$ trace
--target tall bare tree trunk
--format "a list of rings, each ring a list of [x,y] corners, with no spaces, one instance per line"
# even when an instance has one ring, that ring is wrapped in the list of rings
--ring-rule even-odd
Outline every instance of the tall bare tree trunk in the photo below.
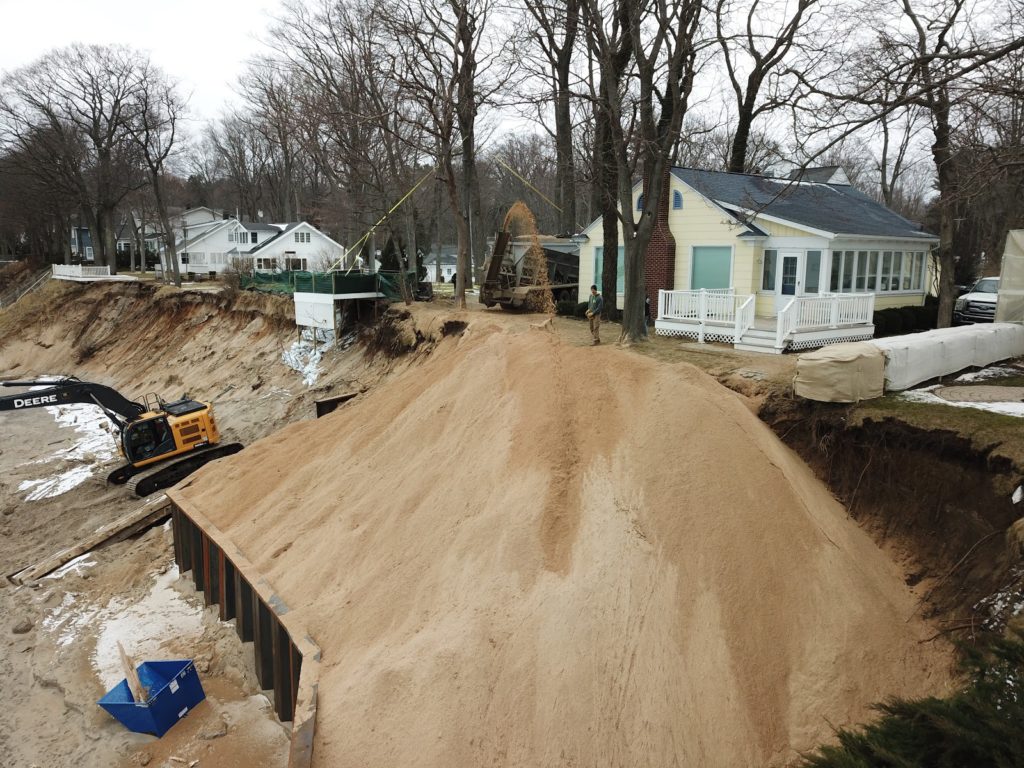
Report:
[[[958,175],[955,160],[952,155],[951,145],[950,106],[946,89],[942,87],[936,94],[932,111],[933,127],[935,137],[932,152],[937,171],[937,186],[939,193],[939,234],[940,240],[938,253],[939,273],[939,290],[938,327],[948,327],[952,322],[953,306],[956,298],[955,279],[955,262],[953,243],[958,187]]]

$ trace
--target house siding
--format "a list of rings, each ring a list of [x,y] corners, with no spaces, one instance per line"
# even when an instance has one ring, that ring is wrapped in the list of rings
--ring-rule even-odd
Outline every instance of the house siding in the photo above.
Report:
[[[749,290],[750,280],[751,260],[755,258],[755,250],[759,255],[759,248],[736,237],[743,231],[740,226],[731,222],[727,214],[673,176],[673,190],[682,192],[683,208],[669,211],[669,227],[678,234],[676,241],[676,262],[674,284],[675,290],[690,290],[692,282],[692,250],[694,246],[725,246],[733,249],[731,273],[733,283],[738,293],[745,287]]]

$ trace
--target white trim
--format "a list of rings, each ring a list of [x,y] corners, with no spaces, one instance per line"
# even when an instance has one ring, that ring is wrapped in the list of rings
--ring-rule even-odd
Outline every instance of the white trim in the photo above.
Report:
[[[916,238],[914,237],[903,237],[897,236],[885,237],[877,235],[860,235],[841,233],[835,234],[835,239],[840,240],[847,239],[861,241],[889,242],[890,241],[922,243],[940,243],[940,238],[933,236]]]
[[[209,236],[224,229],[225,225],[239,224],[238,220],[232,219],[221,221],[219,225],[212,227],[191,240],[186,240],[180,243],[176,244],[176,248],[179,247],[190,250],[198,243]]]
[[[810,234],[829,239],[834,239],[836,234],[776,216],[771,215],[763,212],[758,212],[735,205],[731,206],[752,216],[755,223],[758,218],[763,219],[767,221],[803,231]],[[721,207],[729,204],[714,200],[715,204]]]

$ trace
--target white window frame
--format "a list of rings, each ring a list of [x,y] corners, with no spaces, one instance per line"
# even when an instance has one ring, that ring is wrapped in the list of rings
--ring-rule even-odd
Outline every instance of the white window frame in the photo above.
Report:
[[[829,268],[826,282],[829,292],[848,293],[872,293],[883,296],[908,296],[922,294],[925,290],[924,268],[916,263],[925,264],[927,259],[921,257],[929,252],[919,247],[910,249],[889,244],[875,244],[865,247],[854,245],[834,246],[825,250],[830,254]],[[867,259],[875,259],[875,278],[873,286],[866,282],[863,289],[857,289],[857,277],[861,264],[862,254],[867,254]],[[852,256],[854,264],[850,289],[845,289],[841,286],[848,256]],[[896,289],[882,288],[883,269],[886,252],[891,256],[889,285],[896,284]],[[832,285],[832,267],[838,263],[838,279],[836,287]],[[894,261],[900,257],[900,268],[896,271]],[[908,287],[904,288],[904,280],[909,280]],[[869,268],[864,275],[870,274]]]

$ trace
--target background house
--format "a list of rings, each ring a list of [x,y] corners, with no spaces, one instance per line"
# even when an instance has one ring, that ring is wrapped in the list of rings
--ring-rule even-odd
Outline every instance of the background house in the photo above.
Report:
[[[201,212],[197,217],[191,212],[185,212],[194,216],[190,221],[183,221],[183,237],[176,245],[180,270],[184,273],[223,272],[240,259],[260,273],[287,270],[322,270],[337,262],[346,250],[326,234],[307,222],[294,222],[286,224],[268,224],[239,221],[233,218],[211,218]]]
[[[853,188],[840,167],[810,169],[791,179],[680,168],[672,168],[660,204],[654,214],[659,220],[645,258],[645,279],[658,333],[733,342],[740,348],[779,352],[787,348],[807,348],[833,342],[872,338],[874,309],[922,305],[930,287],[929,254],[939,239]],[[580,262],[580,301],[584,300],[590,284],[599,284],[604,259],[600,219],[585,229]],[[634,185],[633,206],[637,212],[645,209],[641,183]],[[618,293],[623,291],[623,248],[619,246]]]
[[[939,239],[853,188],[840,168],[809,169],[798,179],[777,179],[753,175],[673,168],[663,203],[674,244],[663,253],[648,254],[646,273],[647,289],[654,307],[660,290],[732,289],[738,295],[756,295],[756,316],[773,318],[791,298],[836,293],[875,293],[877,308],[922,304],[929,289],[928,254]],[[591,284],[599,284],[603,260],[600,218],[582,232],[588,239],[581,248],[580,301],[584,300]],[[634,208],[641,211],[645,205],[639,182],[634,188]],[[619,294],[623,289],[623,248],[619,246]]]
[[[426,280],[430,282],[439,282],[438,275],[440,273],[440,282],[450,282],[457,269],[457,254],[458,248],[457,244],[442,244],[433,248],[423,259],[423,264],[426,271]]]

